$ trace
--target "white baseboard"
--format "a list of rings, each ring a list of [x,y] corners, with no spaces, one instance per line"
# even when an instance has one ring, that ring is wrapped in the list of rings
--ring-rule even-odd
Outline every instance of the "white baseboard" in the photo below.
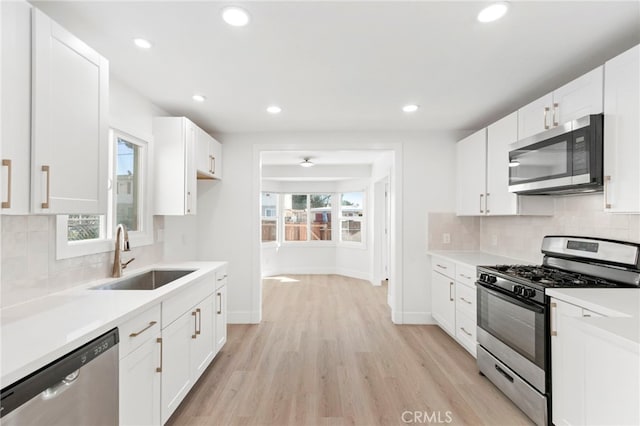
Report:
[[[227,311],[227,324],[255,324],[260,322],[254,319],[258,316],[252,311]]]
[[[336,268],[334,273],[338,275],[341,275],[353,278],[365,280],[370,282],[373,284],[371,277],[368,273],[356,270],[349,269],[345,268]]]

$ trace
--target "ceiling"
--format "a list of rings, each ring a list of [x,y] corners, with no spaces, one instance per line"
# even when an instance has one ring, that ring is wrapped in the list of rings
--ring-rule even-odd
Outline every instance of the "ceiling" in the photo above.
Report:
[[[360,164],[371,165],[381,158],[385,155],[389,155],[388,151],[364,150],[341,150],[319,151],[263,151],[261,154],[261,164],[271,166],[297,165],[305,158],[307,158],[316,165],[356,165]]]
[[[486,2],[346,1],[230,2],[248,9],[251,15],[250,25],[240,28],[227,26],[220,18],[220,9],[230,3],[207,1],[114,1],[35,1],[35,5],[109,59],[112,74],[172,114],[188,116],[207,131],[215,133],[309,131],[470,130],[480,128],[640,42],[640,2],[586,1],[512,1],[509,13],[501,21],[481,25],[475,17]],[[136,36],[150,39],[155,47],[144,52],[131,43]],[[414,114],[402,113],[401,107],[412,102],[422,107]],[[269,115],[264,109],[274,103],[284,110],[278,115]],[[206,95],[206,103],[196,103],[190,98],[195,92]]]

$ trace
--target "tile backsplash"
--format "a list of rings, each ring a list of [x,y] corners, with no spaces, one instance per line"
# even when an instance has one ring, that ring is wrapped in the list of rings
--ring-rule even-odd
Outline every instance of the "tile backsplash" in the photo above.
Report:
[[[432,250],[478,250],[517,259],[539,263],[542,259],[540,248],[543,236],[552,234],[599,237],[640,243],[640,214],[612,214],[603,212],[603,194],[596,194],[554,197],[554,216],[518,216],[456,217],[454,213],[428,213],[428,248]],[[443,244],[444,232],[451,234],[451,244]],[[474,240],[473,232],[478,232]],[[473,241],[479,243],[474,246]]]
[[[2,250],[1,248],[0,292],[0,307],[5,307],[66,289],[80,284],[110,276],[113,259],[113,251],[65,259],[56,260],[56,216],[14,216],[0,215]],[[126,257],[136,257],[135,263],[131,266],[136,268],[161,261],[163,254],[163,245],[157,238],[158,231],[164,228],[164,218],[157,215],[154,219],[154,244],[140,247],[133,247]]]

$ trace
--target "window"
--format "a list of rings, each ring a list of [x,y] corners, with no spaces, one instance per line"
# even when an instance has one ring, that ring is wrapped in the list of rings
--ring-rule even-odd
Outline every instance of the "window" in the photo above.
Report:
[[[362,235],[363,229],[364,207],[364,192],[351,192],[341,194],[340,201],[340,241],[345,242],[351,242],[362,243],[363,241]]]
[[[262,233],[261,242],[273,242],[277,241],[277,222],[278,224],[277,216],[278,194],[262,192],[261,197],[261,206],[262,228]]]
[[[283,207],[284,241],[332,241],[332,194],[283,194]]]
[[[108,207],[108,215],[58,215],[57,220],[57,248],[56,257],[59,259],[113,250],[113,233],[116,224],[123,223],[129,232],[129,238],[132,246],[149,244],[153,243],[153,224],[150,208],[151,202],[148,176],[149,162],[149,148],[146,142],[113,129],[110,133],[110,180],[113,184],[109,190],[109,199],[113,201]]]

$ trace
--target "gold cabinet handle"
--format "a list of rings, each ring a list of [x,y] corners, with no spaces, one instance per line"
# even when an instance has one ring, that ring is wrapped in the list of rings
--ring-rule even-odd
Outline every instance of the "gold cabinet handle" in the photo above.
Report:
[[[212,166],[212,171],[211,169],[212,174],[215,174],[216,166],[216,161],[215,156],[211,156]]]
[[[554,109],[553,114],[553,126],[555,127],[559,125],[559,103],[554,103],[553,106]]]
[[[192,334],[192,339],[196,339],[198,334],[197,325],[197,313],[198,312],[194,311],[191,313],[194,318],[194,334]]]
[[[151,321],[146,327],[141,330],[137,332],[134,332],[129,335],[131,337],[136,337],[144,332],[155,325],[158,322],[154,321]]]
[[[480,194],[480,199],[479,197],[480,202],[479,205],[479,209],[480,213],[484,213],[484,211],[482,207],[482,203],[484,195],[485,194]]]
[[[199,335],[201,334],[201,315],[202,317],[201,309],[197,307],[196,312],[198,315],[198,327],[196,331],[196,334]]]
[[[446,269],[444,270],[448,269],[447,267],[439,264],[436,264],[436,266],[442,269]]]
[[[547,116],[550,109],[549,107],[545,107],[544,110],[543,117],[544,125],[544,129],[549,129],[550,127],[547,123]]]
[[[464,327],[460,327],[461,331],[462,331],[470,337],[473,335],[467,331],[466,330]]]
[[[158,338],[157,337],[156,342],[160,344],[160,366],[156,368],[156,372],[162,372],[163,362],[163,342],[162,338]]]
[[[472,304],[473,303],[467,300],[463,297],[460,297],[460,301],[461,300],[466,303],[468,304]]]
[[[226,273],[225,275],[220,278],[217,279],[218,282],[225,280],[228,276]]]
[[[46,181],[46,201],[40,204],[42,209],[47,209],[49,208],[50,196],[50,166],[46,165],[43,165],[41,169],[42,172],[46,173],[47,176]]]
[[[608,192],[609,184],[611,181],[611,176],[604,176],[604,200],[605,206],[604,204],[605,209],[610,209],[612,208],[612,204],[608,202]]]
[[[449,299],[450,301],[454,301],[454,299],[452,295],[452,290],[454,283],[452,282],[450,282],[449,295]]]
[[[557,304],[552,302],[550,305],[551,309],[550,321],[551,323],[551,336],[557,336],[557,331],[556,327],[557,319]]]
[[[222,314],[222,296],[221,292],[219,292],[217,293],[218,301],[218,307],[217,314]]]
[[[187,213],[190,213],[191,211],[191,194],[188,190],[187,195]]]
[[[9,159],[2,159],[2,166],[8,168],[7,189],[7,201],[2,201],[1,208],[11,208],[11,200],[12,178],[12,161]]]
[[[490,193],[486,193],[485,204],[485,209],[487,214],[491,212],[490,211],[488,205]]]

